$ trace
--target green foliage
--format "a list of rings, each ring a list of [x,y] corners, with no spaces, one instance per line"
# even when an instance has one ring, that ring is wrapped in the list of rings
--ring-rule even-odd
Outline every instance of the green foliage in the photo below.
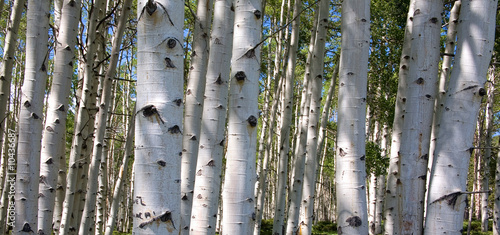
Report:
[[[319,221],[314,225],[312,227],[312,234],[317,235],[324,235],[322,234],[328,235],[333,234],[337,234],[337,224],[329,221]]]
[[[481,221],[473,220],[471,223],[471,230],[470,234],[473,235],[489,235],[493,234],[492,231],[492,222],[490,221],[489,225],[488,232],[481,232]],[[464,221],[463,224],[463,230],[462,234],[467,234],[468,228],[468,221]]]
[[[273,223],[273,219],[269,219],[267,220],[262,220],[261,225],[261,230],[260,234],[263,235],[272,235]]]
[[[382,149],[375,143],[371,141],[366,143],[366,170],[368,175],[371,174],[375,174],[376,176],[383,175],[387,174],[387,169],[389,165],[389,159],[381,156]]]

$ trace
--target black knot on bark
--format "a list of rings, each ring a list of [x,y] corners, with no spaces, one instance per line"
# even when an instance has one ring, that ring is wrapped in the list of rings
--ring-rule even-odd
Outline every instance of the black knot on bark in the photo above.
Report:
[[[175,47],[177,43],[175,39],[168,39],[167,44],[168,48],[172,49],[173,48]]]
[[[243,82],[245,80],[246,76],[246,74],[242,71],[238,71],[235,75],[236,80],[239,82]]]
[[[177,125],[175,125],[171,127],[169,129],[168,127],[168,132],[170,132],[172,134],[176,134],[181,133],[180,127]]]
[[[437,24],[438,20],[436,17],[434,17],[430,19],[430,22],[435,24],[436,22]]]
[[[419,77],[416,81],[416,83],[420,85],[424,84],[424,79],[420,77],[420,79]]]
[[[258,121],[256,117],[252,115],[247,119],[248,124],[252,127],[258,126],[257,125]]]
[[[166,162],[163,160],[159,160],[158,159],[157,164],[163,167],[167,166],[166,165]]]
[[[21,231],[24,232],[33,232],[33,230],[32,230],[30,225],[28,224],[30,223],[25,222]]]
[[[165,57],[165,63],[167,68],[176,68],[176,67],[173,63],[171,59],[169,57]]]
[[[31,104],[29,101],[25,101],[24,103],[24,107],[28,108],[29,106],[30,108]]]
[[[173,102],[178,106],[180,106],[182,103],[182,99],[178,98],[180,99],[175,99]]]
[[[146,3],[145,8],[146,10],[149,15],[151,15],[156,11],[157,7],[156,2],[152,0],[150,0]]]
[[[353,217],[349,217],[346,221],[349,225],[349,226],[354,227],[358,227],[362,225],[362,221],[360,217],[358,216],[351,216]]]
[[[478,94],[481,96],[483,96],[487,94],[486,90],[484,88],[480,88]]]
[[[257,19],[260,19],[262,15],[261,11],[260,10],[256,10],[255,9],[254,14]]]

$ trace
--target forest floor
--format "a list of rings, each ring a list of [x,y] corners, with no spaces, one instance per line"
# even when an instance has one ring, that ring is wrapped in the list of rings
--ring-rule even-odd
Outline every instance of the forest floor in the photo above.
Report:
[[[318,221],[313,227],[312,235],[337,235],[337,224],[327,221]],[[492,229],[492,225],[491,220],[489,224],[489,228],[488,232],[481,232],[481,222],[476,220],[471,222],[471,230],[470,235],[493,235]],[[263,220],[262,222],[261,235],[272,235],[273,219],[269,220]],[[467,234],[468,223],[469,222],[465,221],[463,227],[463,235]],[[116,231],[112,235],[129,235],[132,233],[120,233]]]

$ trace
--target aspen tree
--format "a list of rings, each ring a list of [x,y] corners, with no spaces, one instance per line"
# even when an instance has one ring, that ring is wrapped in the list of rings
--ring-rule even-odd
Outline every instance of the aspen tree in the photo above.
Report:
[[[181,205],[181,234],[189,235],[189,229],[193,199],[193,192],[198,153],[203,107],[207,69],[210,48],[209,39],[212,17],[213,0],[198,0],[196,13],[195,17],[191,58],[191,65],[189,71],[189,76],[187,82],[185,101],[183,144],[183,149],[181,175],[181,192],[182,196]]]
[[[99,8],[104,0],[96,0],[89,16],[88,23],[86,46],[86,53],[82,57],[80,64],[82,71],[82,90],[78,108],[75,119],[74,131],[69,160],[69,164],[67,176],[67,183],[61,221],[61,226],[60,235],[67,234],[71,231],[78,231],[83,208],[85,196],[81,194],[86,190],[88,167],[87,161],[84,156],[89,156],[93,146],[91,137],[94,130],[94,115],[96,111],[96,85],[97,81],[94,69],[96,54],[98,47],[96,38],[98,33],[102,33],[103,25],[99,23],[101,19],[99,17]],[[83,188],[82,190],[77,190],[79,186]]]
[[[135,127],[135,109],[134,107],[132,115],[129,121],[127,136],[126,135],[125,151],[122,164],[119,169],[118,176],[116,180],[115,185],[113,192],[111,204],[105,230],[105,235],[112,235],[113,233],[118,215],[118,208],[120,201],[120,197],[126,196],[122,194],[123,184],[126,179],[128,168],[129,159],[132,155],[133,151],[133,142]],[[130,7],[131,0],[124,1],[124,7],[126,6]]]
[[[180,180],[180,172],[182,152],[183,80],[183,50],[182,45],[183,35],[184,5],[183,1],[160,0],[162,1],[142,0],[138,2],[137,46],[137,102],[135,142],[135,160],[134,165],[135,171],[133,216],[133,234],[180,234]]]
[[[68,106],[69,102],[68,97],[70,92],[74,67],[76,38],[78,33],[77,28],[80,14],[81,2],[68,0],[63,2],[61,10],[61,17],[59,25],[57,37],[56,52],[54,60],[54,70],[52,79],[51,90],[48,100],[45,126],[42,141],[40,172],[40,176],[46,180],[39,183],[39,192],[45,196],[38,198],[39,207],[38,216],[38,230],[47,233],[52,230],[52,226],[54,211],[56,193],[59,192],[57,184],[58,174],[61,163],[60,156],[65,156],[65,143],[64,139],[66,130],[66,123]],[[61,164],[67,164],[64,160]]]
[[[302,5],[301,0],[294,0],[293,11],[292,30],[290,38],[290,48],[289,48],[287,68],[284,79],[283,86],[283,100],[281,104],[282,110],[280,135],[281,139],[279,145],[278,176],[276,190],[276,202],[274,210],[273,234],[283,234],[284,230],[284,225],[286,210],[286,188],[288,177],[288,160],[290,148],[290,128],[292,120],[293,98],[293,88],[295,72],[297,54],[299,35],[299,12]]]
[[[193,195],[193,201],[190,232],[193,234],[213,234],[216,232],[221,182],[221,173],[223,161],[223,157],[226,140],[225,134],[226,128],[226,108],[228,104],[228,86],[230,75],[230,65],[233,37],[233,29],[234,13],[231,9],[233,1],[229,0],[215,1],[213,28],[210,39],[210,47],[211,49],[208,61],[207,81],[205,87],[205,97],[202,118],[202,126],[201,130],[197,165],[196,168],[196,177]]]
[[[424,233],[429,234],[460,233],[462,229],[463,216],[465,207],[467,170],[469,165],[469,159],[472,149],[472,143],[475,126],[482,97],[487,94],[484,85],[494,43],[495,21],[497,4],[497,0],[469,1],[463,0],[460,15],[461,22],[458,27],[457,42],[457,48],[454,66],[452,71],[446,96],[444,102],[444,111],[440,121],[440,125],[434,154],[435,158],[430,178],[426,219]]]
[[[261,21],[263,17],[260,0],[235,0],[234,41],[231,64],[232,68],[230,85],[228,115],[228,141],[226,157],[226,168],[223,195],[223,216],[222,220],[223,234],[232,234],[249,235],[253,234],[255,211],[254,198],[255,180],[256,144],[258,117],[258,101],[260,66],[260,55]]]
[[[342,35],[339,76],[339,82],[337,146],[335,164],[336,175],[335,175],[338,223],[339,233],[352,234],[368,234],[368,228],[365,180],[366,176],[365,165],[365,127],[366,105],[366,96],[368,61],[369,43],[370,1],[366,0],[362,1],[347,0],[342,3],[342,22],[341,29]]]
[[[295,142],[291,175],[290,178],[290,186],[291,186],[288,199],[288,216],[286,229],[286,233],[289,234],[296,232],[299,227],[298,221],[300,209],[300,202],[303,188],[302,183],[303,183],[304,165],[306,153],[306,144],[307,138],[310,98],[311,94],[310,90],[311,76],[311,63],[313,56],[313,52],[315,44],[316,33],[318,22],[318,14],[315,14],[314,19],[313,28],[311,31],[311,35],[308,54],[304,76],[300,106],[300,110],[297,110],[299,117],[297,121],[297,126],[295,136]],[[314,12],[318,12],[318,8],[316,8]]]
[[[400,193],[402,218],[401,234],[415,233],[413,234],[422,234],[424,213],[426,180],[432,122],[435,99],[437,95],[437,86],[440,41],[442,1],[426,0],[417,0],[415,3],[412,24],[412,30],[409,72],[407,79],[407,91],[405,115],[401,139],[401,144],[399,152],[400,162],[400,175],[402,189]]]
[[[125,0],[119,19],[118,25],[113,37],[111,56],[108,68],[103,81],[102,92],[98,106],[99,108],[96,129],[92,158],[89,171],[89,176],[84,210],[80,227],[79,234],[83,235],[94,231],[93,227],[94,225],[95,211],[99,170],[103,155],[103,148],[106,143],[104,139],[106,132],[106,128],[108,113],[112,95],[111,90],[116,72],[117,62],[118,64],[121,43],[131,5],[131,0]],[[101,3],[96,1],[96,4]],[[105,157],[103,161],[106,161]]]
[[[27,234],[37,232],[37,214],[32,212],[38,211],[38,180],[42,181],[45,179],[39,177],[40,167],[40,159],[41,143],[43,123],[43,105],[47,76],[48,42],[49,18],[50,1],[28,0],[26,43],[26,48],[25,75],[22,90],[21,108],[19,116],[19,133],[17,157],[16,186],[16,198],[15,202],[16,208],[16,219],[13,234]]]
[[[384,214],[385,218],[384,229],[386,234],[400,234],[401,209],[400,202],[398,195],[401,189],[398,183],[400,180],[400,158],[398,153],[400,149],[403,125],[404,123],[404,111],[406,107],[407,91],[407,79],[409,72],[409,65],[411,49],[412,23],[412,19],[415,8],[414,8],[416,0],[411,0],[410,2],[404,35],[404,41],[400,61],[398,78],[398,86],[391,137],[390,156],[387,180],[386,199],[384,207]]]
[[[0,63],[0,133],[5,133],[7,131],[4,130],[6,117],[7,117],[7,104],[10,98],[11,84],[13,66],[14,66],[15,53],[17,49],[17,42],[19,26],[21,21],[21,17],[25,6],[26,0],[15,0],[13,3],[13,7],[11,10],[11,14],[6,26],[6,31],[5,38],[3,46],[3,56],[2,63]],[[2,134],[0,137],[0,146],[3,146],[3,141],[4,135]]]
[[[313,212],[314,205],[317,174],[318,159],[317,155],[318,149],[318,129],[322,94],[324,71],[324,60],[326,37],[327,28],[329,20],[329,1],[324,0],[320,2],[318,14],[318,22],[314,48],[312,53],[311,86],[311,95],[309,109],[309,118],[307,136],[305,167],[303,178],[301,201],[300,226],[301,234],[309,234],[312,232]]]

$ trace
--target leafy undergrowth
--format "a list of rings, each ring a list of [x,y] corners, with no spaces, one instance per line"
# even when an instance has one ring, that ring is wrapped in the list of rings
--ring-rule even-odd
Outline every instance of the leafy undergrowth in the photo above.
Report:
[[[475,220],[474,219],[471,223],[471,230],[470,235],[491,235],[493,234],[492,229],[492,223],[490,220],[489,225],[488,232],[481,232],[481,221]],[[462,234],[467,234],[468,225],[468,221],[464,221],[463,226],[463,230]]]
[[[337,228],[336,224],[331,222],[325,221],[321,221],[314,225],[313,226],[312,231],[312,235],[337,235]],[[261,235],[272,235],[273,219],[268,219],[270,220],[262,220],[261,231]]]

